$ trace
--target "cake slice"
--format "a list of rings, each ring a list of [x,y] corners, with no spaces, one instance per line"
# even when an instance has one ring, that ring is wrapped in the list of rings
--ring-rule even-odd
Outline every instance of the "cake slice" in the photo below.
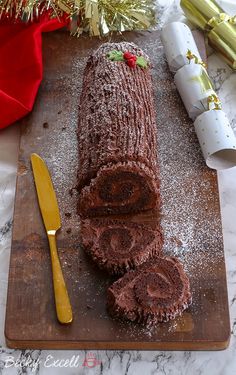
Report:
[[[111,274],[122,274],[128,270],[136,267],[153,257],[161,254],[163,242],[162,235],[158,226],[154,228],[147,224],[143,224],[127,221],[112,220],[100,218],[101,219],[90,219],[82,220],[81,225],[81,237],[83,246],[86,252],[88,253],[101,269],[105,269]]]
[[[165,322],[178,316],[191,304],[191,295],[189,281],[179,260],[173,257],[156,257],[137,268],[128,272],[121,278],[109,287],[107,297],[107,307],[109,312],[113,317],[122,318],[141,323],[147,326],[155,325],[159,322]]]

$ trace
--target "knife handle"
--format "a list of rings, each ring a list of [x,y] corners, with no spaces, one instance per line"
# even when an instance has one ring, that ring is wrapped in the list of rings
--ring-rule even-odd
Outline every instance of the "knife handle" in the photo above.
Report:
[[[53,279],[54,290],[55,302],[56,307],[57,317],[60,323],[65,324],[71,323],[73,319],[72,310],[69,298],[62,271],[58,254],[56,242],[56,231],[47,231],[50,248],[51,259]]]

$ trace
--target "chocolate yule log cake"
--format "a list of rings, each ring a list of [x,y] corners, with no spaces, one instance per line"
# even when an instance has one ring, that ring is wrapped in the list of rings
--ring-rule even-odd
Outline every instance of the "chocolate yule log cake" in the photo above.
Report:
[[[149,60],[142,50],[133,43],[124,42],[122,43],[105,43],[89,58],[84,72],[83,87],[80,101],[78,135],[79,160],[78,179],[79,200],[78,205],[78,211],[81,216],[92,217],[109,214],[138,213],[159,206],[160,202],[159,193],[159,175],[157,159],[157,136],[153,98],[153,91]]]
[[[112,316],[119,318],[123,318],[149,326],[172,319],[181,314],[191,303],[191,297],[189,281],[180,262],[174,257],[160,257],[145,263],[136,269],[128,272],[121,278],[109,287],[107,297],[107,304],[108,310]]]
[[[163,242],[162,235],[159,227],[151,228],[150,225],[131,222],[126,222],[117,220],[101,219],[90,219],[82,220],[81,225],[81,238],[84,250],[88,253],[101,269],[104,269],[111,274],[122,274],[128,270],[136,267],[153,257],[161,254]]]

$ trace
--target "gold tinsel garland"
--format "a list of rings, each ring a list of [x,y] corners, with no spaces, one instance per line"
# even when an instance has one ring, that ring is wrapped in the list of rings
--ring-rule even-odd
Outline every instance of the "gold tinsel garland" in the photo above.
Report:
[[[0,0],[0,19],[22,20],[24,22],[30,22],[38,18],[47,11],[51,17],[63,18],[68,17],[70,22],[70,29],[71,33],[78,36],[84,32],[88,32],[91,35],[99,36],[107,35],[109,32],[116,31],[122,32],[126,30],[136,30],[147,29],[155,24],[155,0],[64,0]]]

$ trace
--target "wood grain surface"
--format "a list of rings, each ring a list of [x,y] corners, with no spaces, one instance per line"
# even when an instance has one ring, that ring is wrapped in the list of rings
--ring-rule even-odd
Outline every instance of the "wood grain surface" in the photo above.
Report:
[[[10,348],[76,349],[131,349],[210,350],[223,349],[228,346],[230,332],[224,254],[216,173],[205,166],[193,128],[175,88],[172,77],[164,58],[159,32],[130,33],[115,38],[135,42],[148,53],[153,63],[154,88],[157,110],[158,140],[162,182],[163,210],[161,214],[166,242],[165,248],[169,254],[180,255],[190,279],[193,296],[193,305],[181,317],[148,330],[135,324],[113,320],[106,312],[106,290],[112,281],[104,272],[98,270],[81,248],[79,238],[79,220],[76,210],[77,195],[73,188],[76,184],[77,162],[76,132],[78,113],[78,104],[82,81],[82,74],[88,55],[103,41],[84,37],[78,39],[69,37],[67,32],[55,32],[44,35],[43,43],[44,63],[44,77],[33,112],[20,122],[21,134],[12,244],[5,328],[6,343]],[[62,228],[58,236],[59,255],[71,299],[74,315],[73,324],[66,326],[60,325],[56,318],[48,243],[38,206],[29,157],[32,152],[38,153],[47,162],[57,194],[62,220]],[[191,228],[191,245],[185,252],[178,249],[182,242],[175,236],[175,230],[184,236]],[[154,212],[132,218],[151,223],[159,218]],[[197,38],[201,51],[205,57],[203,37],[199,33]],[[173,235],[165,229],[167,220],[172,223]],[[190,210],[176,217],[181,207]],[[170,244],[177,242],[175,248]]]

